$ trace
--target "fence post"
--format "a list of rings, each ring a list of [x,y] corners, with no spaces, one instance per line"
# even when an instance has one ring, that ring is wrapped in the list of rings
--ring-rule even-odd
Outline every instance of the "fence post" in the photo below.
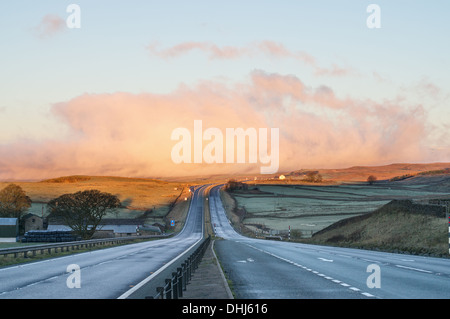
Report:
[[[182,268],[177,268],[178,284],[178,295],[179,297],[183,297],[183,275]]]
[[[181,267],[178,267],[176,272],[172,272],[172,277],[169,279],[165,279],[165,287],[156,287],[157,293],[154,297],[149,296],[145,299],[177,299],[183,296],[183,290],[185,291],[189,282],[191,281],[193,272],[197,269],[200,262],[210,242],[211,235],[207,237],[203,242],[181,265]]]
[[[192,258],[193,257],[189,256],[187,261],[188,265],[187,275],[188,281],[189,283],[191,279],[192,263]]]
[[[166,299],[172,299],[172,279],[166,279],[165,281],[166,285],[165,294]]]
[[[172,272],[172,289],[173,299],[178,299],[178,279],[177,272]]]
[[[158,287],[156,288],[157,292],[157,296],[159,296],[158,300],[159,299],[163,299],[164,297],[164,288],[162,287]]]
[[[185,292],[186,291],[187,283],[187,270],[186,263],[184,263],[180,266],[182,266],[182,288]]]

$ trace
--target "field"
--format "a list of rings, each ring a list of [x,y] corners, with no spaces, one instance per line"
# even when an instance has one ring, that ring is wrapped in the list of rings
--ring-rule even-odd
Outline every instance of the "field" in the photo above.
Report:
[[[291,232],[303,237],[309,237],[314,233],[323,229],[330,225],[347,218],[367,214],[379,208],[395,199],[411,199],[415,201],[425,201],[431,198],[450,197],[450,188],[448,187],[449,177],[439,175],[426,177],[420,176],[407,180],[391,182],[387,181],[378,182],[373,185],[366,183],[343,183],[331,185],[317,185],[304,183],[300,185],[289,184],[250,184],[248,190],[236,190],[230,193],[235,203],[229,202],[227,206],[232,207],[239,217],[243,226],[255,233],[271,234],[286,233],[290,226]]]
[[[114,213],[110,213],[104,218],[135,218],[141,216],[145,216],[148,222],[161,221],[168,214],[174,203],[178,198],[183,198],[188,195],[187,188],[188,184],[179,182],[169,182],[151,179],[125,178],[115,177],[75,176],[71,176],[36,182],[13,182],[21,187],[32,200],[32,207],[27,211],[40,216],[47,216],[46,203],[50,200],[64,194],[73,193],[86,190],[95,189],[117,195],[123,206]],[[10,183],[7,182],[0,182],[0,189],[2,189]]]
[[[433,205],[420,204],[407,200],[395,200],[370,213],[342,220],[316,233],[310,238],[301,240],[308,243],[380,250],[399,253],[418,254],[449,258],[448,224],[444,207]]]

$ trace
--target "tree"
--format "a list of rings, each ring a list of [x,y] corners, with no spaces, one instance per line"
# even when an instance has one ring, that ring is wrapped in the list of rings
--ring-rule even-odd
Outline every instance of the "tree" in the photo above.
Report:
[[[318,171],[310,171],[306,173],[306,179],[305,177],[304,181],[309,182],[315,183],[319,183],[323,181],[322,175],[320,175]]]
[[[235,179],[230,179],[225,186],[225,189],[232,192],[236,190],[246,190],[248,189],[248,185],[246,183],[240,182]]]
[[[374,175],[370,175],[367,179],[368,182],[371,186],[375,181],[376,183],[377,179]]]
[[[67,225],[72,228],[75,234],[79,235],[84,239],[90,239],[93,235],[102,219],[109,210],[113,210],[120,207],[120,201],[117,196],[97,190],[87,190],[71,194],[62,195],[55,199],[49,201],[47,205],[52,216],[62,218]]]
[[[31,207],[32,200],[26,195],[24,190],[19,186],[15,184],[10,184],[0,191],[0,217],[6,217],[17,218],[20,220],[22,216],[27,209]]]

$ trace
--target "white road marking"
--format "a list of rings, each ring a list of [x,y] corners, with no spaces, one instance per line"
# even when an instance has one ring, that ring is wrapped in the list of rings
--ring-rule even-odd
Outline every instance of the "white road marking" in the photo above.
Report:
[[[323,261],[326,262],[333,262],[333,260],[329,259],[324,259],[326,258],[319,257],[318,259]]]
[[[382,263],[376,260],[374,260],[362,258],[360,259],[362,260],[373,263],[378,263],[376,264],[380,263]]]
[[[339,280],[338,280],[307,267],[303,265],[297,263],[285,258],[263,250],[253,246],[249,244],[245,244],[248,246],[259,251],[267,254],[281,260],[291,264],[297,267],[311,272],[319,276],[329,280],[344,287],[351,287],[347,289],[349,289],[356,292],[361,292],[361,294],[367,297],[372,297],[376,298],[376,296],[366,292],[361,291],[359,288],[353,287],[350,285]],[[333,260],[329,260],[321,257],[317,259],[328,262],[333,262]],[[239,261],[242,262],[247,262],[245,261]]]
[[[394,265],[397,267],[411,270],[420,271],[418,272],[432,273],[432,271],[422,269],[411,267],[400,265]]]

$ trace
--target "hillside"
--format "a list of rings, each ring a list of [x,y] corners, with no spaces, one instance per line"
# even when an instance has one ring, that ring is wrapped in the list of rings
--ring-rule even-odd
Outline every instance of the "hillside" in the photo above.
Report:
[[[420,164],[399,163],[380,166],[356,166],[348,168],[332,169],[316,169],[314,170],[321,174],[324,180],[331,181],[358,182],[363,181],[367,181],[367,178],[370,174],[376,176],[378,180],[387,180],[401,176],[414,176],[431,172],[442,170],[444,171],[450,167],[450,163],[434,163]],[[310,171],[312,170],[297,170],[285,175],[288,176],[301,176],[306,172]]]
[[[14,182],[21,187],[32,200],[32,205],[28,212],[38,215],[46,215],[46,209],[45,205],[48,201],[64,194],[74,193],[80,191],[95,189],[117,195],[121,202],[122,206],[114,215],[107,218],[134,218],[143,214],[155,221],[158,221],[166,215],[182,192],[187,194],[187,183],[168,182],[160,180],[140,178],[133,178],[106,176],[96,176],[76,175],[74,176],[66,176],[35,182]],[[0,182],[0,189],[2,189],[10,183],[7,182]]]
[[[340,246],[417,254],[423,254],[437,256],[449,256],[448,227],[444,207],[416,204],[409,200],[394,200],[371,213],[342,220],[316,233],[307,241],[310,243]]]

